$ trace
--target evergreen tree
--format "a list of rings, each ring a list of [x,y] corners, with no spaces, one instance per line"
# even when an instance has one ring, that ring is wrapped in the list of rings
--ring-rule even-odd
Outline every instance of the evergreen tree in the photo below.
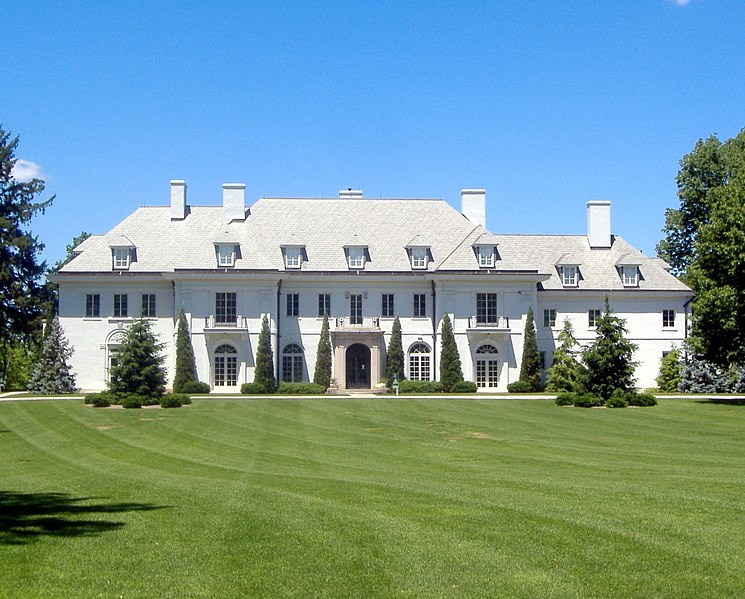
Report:
[[[400,321],[397,316],[394,320],[391,333],[391,338],[387,350],[386,377],[388,385],[391,387],[394,373],[398,381],[405,380],[404,359],[404,353],[402,345],[402,333]]]
[[[32,392],[45,394],[74,392],[76,388],[75,377],[72,373],[68,361],[73,352],[61,329],[58,318],[54,317],[49,322],[46,327],[41,349],[40,357],[31,374],[28,382],[27,389]]]
[[[631,390],[634,386],[634,371],[636,364],[633,360],[633,356],[636,346],[625,338],[625,321],[611,313],[608,297],[605,297],[605,312],[596,321],[597,339],[583,353],[583,360],[587,369],[585,375],[584,386],[588,392],[607,400],[616,389]]]
[[[325,388],[329,387],[331,381],[332,367],[332,349],[330,339],[328,315],[325,312],[316,356],[316,361],[313,382]]]
[[[680,353],[677,349],[673,349],[662,358],[660,367],[660,371],[656,381],[660,391],[671,393],[677,392],[680,383],[681,373]]]
[[[533,391],[541,391],[541,375],[539,365],[539,356],[532,307],[529,306],[527,314],[524,332],[524,339],[520,373],[519,380],[526,382],[530,385]]]
[[[679,388],[680,391],[688,393],[716,393],[727,392],[729,387],[729,379],[727,370],[707,360],[701,356],[693,354],[689,356],[681,370]]]
[[[563,328],[558,337],[559,344],[553,354],[553,363],[548,373],[546,387],[547,391],[558,392],[566,391],[571,392],[580,392],[583,373],[581,364],[577,358],[577,341],[573,334],[573,329],[569,320],[565,319]]]
[[[183,392],[183,386],[188,382],[192,382],[197,381],[197,377],[194,352],[190,337],[188,325],[183,307],[179,313],[176,342],[176,360],[175,373],[173,385],[173,392],[178,393]]]
[[[464,380],[462,370],[461,363],[449,315],[445,313],[442,323],[441,338],[440,373],[440,380],[444,392],[450,392],[455,384]]]
[[[120,347],[117,357],[117,362],[110,370],[110,378],[109,387],[112,392],[123,394],[136,394],[143,397],[159,398],[164,392],[166,380],[166,375],[162,365],[165,359],[161,353],[162,346],[152,332],[150,322],[142,318],[135,321],[129,328],[124,342]]]
[[[259,336],[256,357],[254,383],[262,388],[265,393],[274,393],[276,389],[276,381],[274,373],[273,356],[271,344],[270,330],[268,318],[265,314],[262,320],[262,324]]]

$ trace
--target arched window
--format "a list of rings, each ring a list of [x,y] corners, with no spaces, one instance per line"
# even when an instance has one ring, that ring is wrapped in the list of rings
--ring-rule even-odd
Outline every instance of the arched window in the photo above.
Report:
[[[215,387],[232,386],[236,386],[238,377],[238,367],[237,352],[236,348],[228,344],[222,344],[215,349],[214,356],[214,375],[213,379]]]
[[[484,344],[476,349],[476,383],[479,388],[494,388],[498,386],[499,367],[498,350],[494,345],[488,344]]]
[[[292,343],[285,346],[282,355],[282,381],[287,382],[303,382],[303,349],[297,344]]]
[[[431,352],[429,347],[423,343],[417,343],[410,348],[409,353],[409,380],[422,380],[427,381],[431,380]]]

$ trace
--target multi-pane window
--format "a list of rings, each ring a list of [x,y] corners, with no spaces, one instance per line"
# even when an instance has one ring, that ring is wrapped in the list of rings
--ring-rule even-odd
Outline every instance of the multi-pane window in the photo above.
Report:
[[[292,316],[296,317],[299,316],[299,294],[295,293],[288,293],[286,296],[286,312],[287,316]]]
[[[217,248],[218,266],[228,267],[229,266],[233,266],[235,262],[235,245],[231,244],[218,244]]]
[[[85,312],[85,316],[89,318],[96,318],[100,317],[100,294],[87,294],[86,297]]]
[[[479,347],[476,351],[476,383],[478,388],[492,388],[497,387],[498,383],[499,366],[498,351],[496,347],[490,344],[486,344]]]
[[[493,246],[477,246],[477,252],[479,264],[480,267],[493,267],[495,262],[495,252]]]
[[[236,310],[237,302],[237,294],[234,292],[217,292],[215,295],[215,306],[216,324],[233,324],[237,323],[237,314]]]
[[[318,316],[321,317],[325,315],[329,317],[331,313],[330,302],[331,295],[326,293],[324,295],[323,293],[318,295]]]
[[[554,309],[544,309],[543,316],[543,327],[555,327],[556,325],[557,311]]]
[[[232,345],[224,344],[215,349],[214,370],[214,384],[217,387],[230,386],[236,386],[238,377],[237,351]]]
[[[497,322],[497,293],[476,293],[476,320],[478,324],[492,324]]]
[[[381,315],[384,317],[395,317],[394,300],[394,294],[382,294],[382,308]]]
[[[427,267],[427,248],[412,248],[410,252],[412,268],[417,269],[423,269]]]
[[[303,252],[301,247],[286,247],[285,250],[285,264],[286,268],[300,268],[302,261],[302,256]]]
[[[431,376],[431,353],[428,346],[422,343],[418,343],[412,347],[409,353],[409,380],[420,380],[429,381]]]
[[[671,309],[666,309],[662,311],[662,323],[663,327],[667,328],[671,328],[675,327],[675,310]]]
[[[626,286],[638,286],[638,266],[622,266],[621,269],[622,273],[623,285]]]
[[[362,294],[350,294],[350,324],[363,324],[363,311],[362,302],[363,298]]]
[[[114,294],[113,299],[113,316],[122,318],[128,316],[128,299],[127,294]]]
[[[364,248],[360,247],[349,247],[348,250],[348,266],[353,269],[358,268],[363,268],[365,259],[365,252]]]
[[[596,327],[596,321],[600,318],[602,313],[600,309],[590,309],[588,312],[588,328],[592,328]]]
[[[143,317],[152,318],[156,316],[156,294],[142,294],[141,314]]]
[[[539,369],[544,370],[546,367],[546,353],[545,351],[541,351],[540,353],[539,351]]]
[[[426,294],[414,294],[413,299],[414,300],[413,307],[413,317],[426,317]]]
[[[577,286],[578,282],[578,270],[577,266],[562,266],[561,268],[562,282],[563,286]]]
[[[116,269],[128,269],[130,265],[131,253],[130,248],[113,248],[113,267]]]
[[[282,380],[285,382],[303,382],[303,350],[298,344],[289,344],[284,348],[282,356]]]

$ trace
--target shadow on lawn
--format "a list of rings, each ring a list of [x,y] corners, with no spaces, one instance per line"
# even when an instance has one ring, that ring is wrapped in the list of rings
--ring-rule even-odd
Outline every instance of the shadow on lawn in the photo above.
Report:
[[[733,406],[740,406],[745,407],[745,397],[733,397],[729,398],[721,397],[714,397],[697,401],[697,403],[708,404],[728,405]]]
[[[82,536],[89,536],[119,529],[124,526],[124,522],[94,519],[96,514],[112,514],[135,511],[148,511],[166,507],[140,503],[96,503],[79,505],[80,502],[87,502],[95,498],[76,498],[60,493],[17,493],[0,491],[0,544],[8,545],[29,543],[43,536],[61,537]]]

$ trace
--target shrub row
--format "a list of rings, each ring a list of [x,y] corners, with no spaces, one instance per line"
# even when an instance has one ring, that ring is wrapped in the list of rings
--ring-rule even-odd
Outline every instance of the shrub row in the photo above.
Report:
[[[561,393],[556,397],[555,404],[562,406],[572,405],[576,407],[582,407],[586,408],[604,406],[610,408],[621,408],[629,406],[644,407],[653,406],[657,405],[657,401],[653,394],[647,393],[639,393],[632,390],[628,390],[616,389],[609,399],[604,401],[602,398],[588,393],[570,393],[572,392]]]
[[[508,392],[513,393],[530,393],[534,392],[533,385],[528,381],[517,380],[519,381],[508,384]]]
[[[205,394],[210,393],[211,390],[209,384],[203,382],[197,381],[186,381],[181,387],[179,393],[186,394]]]
[[[185,394],[165,394],[159,398],[149,397],[145,397],[134,394],[121,395],[106,391],[100,393],[90,394],[85,397],[84,402],[95,407],[108,407],[112,405],[120,405],[127,409],[133,409],[140,408],[144,406],[159,405],[165,408],[179,407],[182,405],[187,405],[191,403],[191,398]]]

